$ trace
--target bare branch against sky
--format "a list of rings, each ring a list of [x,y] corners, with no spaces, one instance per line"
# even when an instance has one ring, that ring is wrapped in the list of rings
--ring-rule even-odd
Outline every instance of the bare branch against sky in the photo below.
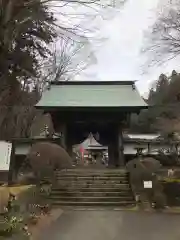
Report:
[[[151,31],[147,31],[145,35],[145,36],[147,40],[146,47],[142,49],[142,52],[146,54],[148,59],[145,67],[147,68],[151,67],[155,65],[162,65],[170,60],[179,58],[180,54],[180,0],[171,0],[168,5],[162,7],[159,12],[158,15],[157,20],[152,26]]]
[[[80,36],[96,34],[98,30],[97,21],[99,21],[112,16],[111,12],[114,11],[118,7],[122,6],[127,0],[62,0],[43,0],[50,8],[57,20],[57,29],[58,33],[62,36],[66,33],[66,36],[74,39],[76,35]],[[96,20],[96,25],[95,23]]]
[[[100,28],[101,24],[96,24],[99,23],[109,16],[114,11],[116,7],[120,7],[124,4],[126,0],[104,0],[106,1],[98,0],[62,0],[64,1],[56,0],[44,0],[44,3],[47,4],[57,20],[56,23],[56,30],[58,35],[58,39],[56,43],[52,47],[54,50],[53,57],[48,64],[48,68],[47,79],[51,78],[52,79],[65,80],[72,79],[76,76],[76,77],[85,70],[88,66],[96,63],[97,59],[96,59],[91,47],[93,41],[94,50],[98,46],[102,45],[105,39],[101,36],[100,32]],[[52,68],[51,70],[49,69],[50,65]],[[52,72],[53,68],[54,74]]]
[[[46,80],[46,82],[55,81],[63,81],[72,80],[79,74],[86,69],[89,65],[94,64],[96,63],[96,59],[92,51],[90,43],[89,44],[88,39],[84,39],[84,41],[79,42],[66,38],[62,39],[62,38],[54,44],[53,49],[53,55],[44,64],[44,77]]]

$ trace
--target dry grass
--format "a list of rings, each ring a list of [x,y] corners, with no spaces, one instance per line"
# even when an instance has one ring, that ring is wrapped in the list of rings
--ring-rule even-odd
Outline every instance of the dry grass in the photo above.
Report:
[[[17,198],[15,204],[19,207],[18,209],[17,216],[19,216],[19,213],[23,218],[23,224],[27,224],[28,228],[28,233],[29,231],[32,235],[31,239],[36,240],[34,239],[39,239],[39,237],[46,228],[50,226],[50,224],[54,221],[60,216],[63,211],[60,209],[52,209],[48,212],[44,211],[44,213],[41,207],[39,209],[38,205],[43,206],[46,204],[46,200],[45,196],[41,194],[40,189],[40,188],[34,185],[28,185],[24,186],[20,186],[8,187],[9,186],[0,187],[0,206],[2,210],[3,213],[4,209],[7,205],[8,200],[9,196],[10,193],[16,196]],[[32,223],[31,218],[31,214],[35,214],[36,217],[37,215],[38,221],[36,224]],[[45,187],[49,187],[49,185],[47,186],[43,186],[43,190]]]
[[[161,181],[169,183],[180,183],[180,179],[178,178],[179,179],[175,178],[162,177],[158,177],[158,180]]]
[[[10,193],[18,197],[18,196],[25,195],[22,193],[28,192],[26,191],[30,189],[34,186],[30,185],[27,185],[23,186],[18,186],[12,187],[4,186],[0,187],[0,212],[3,212],[4,211],[4,207],[6,207],[8,201],[9,195]]]
[[[6,207],[9,196],[9,189],[6,187],[0,187],[0,213],[2,213],[3,212],[5,207]]]

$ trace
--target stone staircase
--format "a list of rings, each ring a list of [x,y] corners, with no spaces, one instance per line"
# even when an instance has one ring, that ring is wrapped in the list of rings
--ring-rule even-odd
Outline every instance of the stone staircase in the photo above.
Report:
[[[69,170],[56,172],[56,186],[53,186],[51,193],[49,197],[50,201],[53,205],[76,206],[124,206],[130,206],[135,204],[135,202],[129,185],[128,178],[126,171],[122,169],[114,170],[107,169],[107,170],[73,169]]]

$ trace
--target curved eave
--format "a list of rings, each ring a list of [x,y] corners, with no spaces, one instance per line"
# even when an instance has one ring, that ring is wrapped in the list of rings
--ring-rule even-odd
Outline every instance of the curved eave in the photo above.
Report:
[[[63,111],[71,112],[78,111],[85,111],[89,112],[94,111],[92,112],[101,111],[118,112],[126,111],[129,112],[138,112],[144,109],[148,109],[148,106],[125,106],[113,107],[115,106],[107,107],[89,107],[90,106],[85,107],[77,106],[78,107],[56,106],[40,106],[36,105],[35,108],[42,110],[46,112],[60,111],[64,112]]]
[[[92,86],[101,85],[99,86],[106,85],[112,85],[110,86],[117,85],[133,85],[135,84],[137,80],[125,80],[121,81],[53,81],[52,80],[51,85],[57,85],[55,86],[62,85],[60,86],[64,85],[65,86],[69,85],[73,86],[71,85],[82,86],[87,86],[87,85],[89,86],[94,85]]]

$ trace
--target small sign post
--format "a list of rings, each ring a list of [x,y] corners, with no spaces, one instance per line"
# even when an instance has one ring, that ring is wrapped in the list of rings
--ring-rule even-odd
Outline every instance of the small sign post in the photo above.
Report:
[[[147,189],[152,189],[152,181],[144,181],[143,184],[144,184],[144,188]]]
[[[10,167],[11,158],[12,148],[12,143],[4,141],[0,141],[0,159],[1,157],[0,166],[0,171],[9,171]]]

